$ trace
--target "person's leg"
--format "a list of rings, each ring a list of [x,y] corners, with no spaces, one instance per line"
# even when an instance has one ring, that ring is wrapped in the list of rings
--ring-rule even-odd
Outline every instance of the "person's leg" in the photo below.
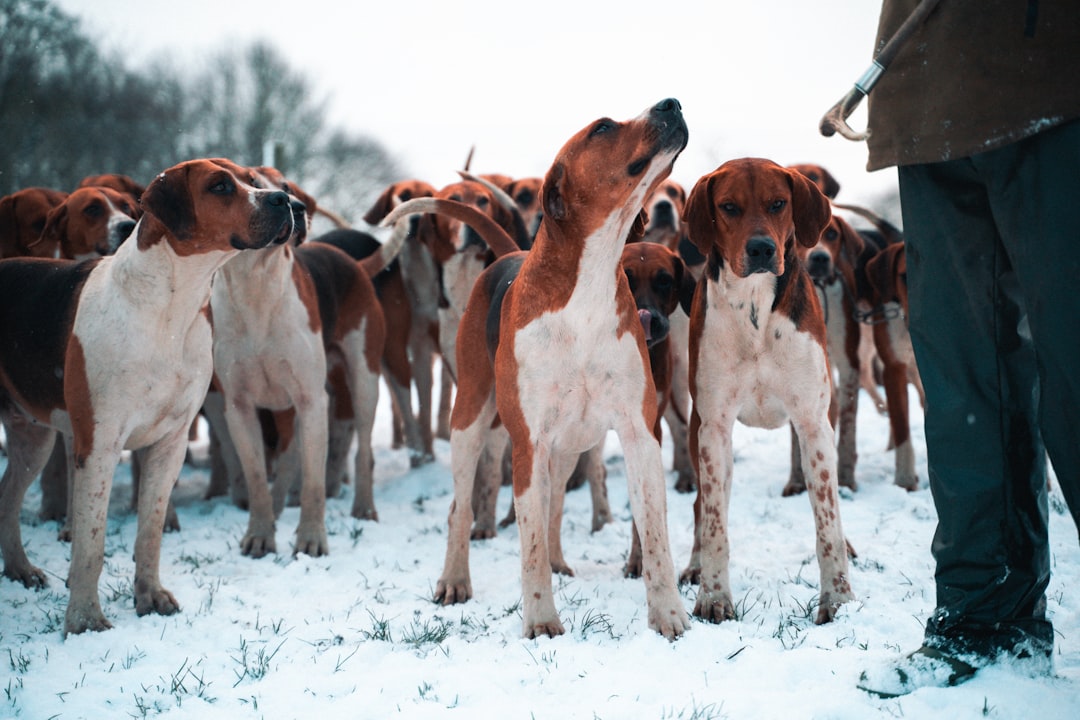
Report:
[[[911,338],[926,395],[925,429],[930,485],[939,519],[931,549],[936,563],[936,608],[926,626],[923,646],[895,665],[862,673],[858,687],[884,697],[897,696],[926,685],[954,685],[968,678],[999,653],[1049,655],[1053,640],[1052,626],[1045,618],[1045,592],[1049,579],[1046,500],[1045,455],[1037,424],[1038,390],[1034,352],[1023,327],[1025,314],[1015,273],[1003,246],[984,181],[970,159],[899,168],[907,259]]]
[[[1080,156],[1080,120],[1049,129],[1017,144],[973,158],[989,180],[990,195],[1006,249],[1014,265],[1029,314],[1028,318],[1036,354],[1041,391],[1039,425],[1062,491],[1076,524],[1080,527],[1080,445],[1077,441],[1077,429],[1080,425],[1080,374],[1076,373],[1080,347],[1080,295],[1074,288],[1080,273],[1080,207],[1076,202]]]
[[[900,169],[900,178],[907,253],[912,342],[927,395],[926,434],[930,482],[939,518],[932,549],[936,561],[937,607],[927,626],[927,644],[987,656],[1012,648],[1015,628],[1052,644],[1052,629],[1044,617],[1044,592],[1049,580],[1045,487],[1045,456],[1037,425],[1038,389],[1032,345],[1020,328],[1024,311],[1015,274],[1001,240],[984,183],[972,161],[959,160]]]

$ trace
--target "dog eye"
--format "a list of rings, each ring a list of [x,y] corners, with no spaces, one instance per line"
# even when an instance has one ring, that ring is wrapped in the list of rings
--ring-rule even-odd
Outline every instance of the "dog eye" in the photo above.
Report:
[[[629,285],[630,289],[632,293],[636,292],[637,282],[633,274],[633,273],[626,271],[625,272]]]
[[[481,208],[485,208],[488,206],[489,202],[488,198],[484,197],[480,197],[477,201],[477,205]]]
[[[93,202],[85,207],[83,210],[84,215],[90,218],[97,218],[102,216],[104,212],[102,205],[98,202]]]
[[[770,213],[776,213],[781,211],[786,205],[786,200],[779,199],[775,201],[770,205],[769,210]]]
[[[597,123],[590,132],[590,137],[605,133],[615,128],[614,125],[610,120],[604,119],[597,122]]]
[[[825,238],[831,241],[836,239],[840,234],[834,229],[830,227],[826,230],[825,234]]]
[[[653,282],[654,289],[661,293],[665,293],[669,291],[673,284],[673,277],[666,273],[658,273]]]
[[[532,192],[528,190],[524,190],[515,195],[515,201],[520,205],[526,206],[532,204],[534,198]]]
[[[733,217],[739,215],[740,213],[739,207],[735,203],[729,202],[725,202],[718,205],[719,209],[728,215]]]
[[[210,185],[209,192],[216,195],[225,195],[230,194],[234,191],[234,186],[230,181],[224,180],[220,180]]]

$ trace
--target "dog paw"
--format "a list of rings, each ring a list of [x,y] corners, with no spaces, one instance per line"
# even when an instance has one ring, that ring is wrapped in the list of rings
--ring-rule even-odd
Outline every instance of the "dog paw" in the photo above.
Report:
[[[919,477],[915,474],[897,474],[895,481],[896,485],[910,492],[918,490],[919,486]]]
[[[21,584],[27,588],[36,590],[47,587],[47,578],[45,574],[41,569],[29,564],[17,567],[5,567],[3,571],[3,576]]]
[[[318,557],[329,554],[329,549],[327,535],[324,527],[320,525],[319,527],[305,528],[301,527],[297,529],[296,538],[293,554],[305,554],[312,557]]]
[[[792,478],[784,487],[782,491],[782,497],[788,497],[800,494],[806,492],[806,485],[804,480]]]
[[[678,493],[689,493],[694,492],[697,488],[696,478],[692,472],[680,470],[674,488]]]
[[[828,593],[821,596],[820,603],[815,619],[815,624],[820,625],[828,623],[835,619],[835,617],[841,605],[855,599],[854,593],[847,591],[846,592]]]
[[[112,625],[105,617],[97,603],[84,607],[73,605],[70,601],[66,612],[63,636],[74,634],[80,634],[87,631],[98,632],[111,629]]]
[[[529,640],[543,636],[554,637],[565,634],[565,628],[559,619],[556,617],[551,620],[531,622],[525,622],[523,636]]]
[[[433,598],[435,602],[445,605],[450,605],[464,603],[472,597],[471,583],[468,578],[456,581],[452,581],[440,579],[437,584],[435,593]]]
[[[718,623],[735,618],[734,606],[730,593],[721,591],[713,592],[701,590],[698,595],[693,613],[697,617],[712,623]]]
[[[649,627],[669,640],[674,640],[681,636],[689,629],[691,624],[689,616],[680,603],[673,607],[654,610],[650,608],[649,613]]]
[[[244,536],[241,542],[241,549],[242,555],[251,557],[256,559],[261,558],[268,554],[276,553],[276,542],[273,535],[264,535],[250,532]]]
[[[495,529],[489,525],[479,523],[474,525],[470,533],[470,540],[484,540],[493,538],[497,535]]]
[[[679,585],[685,585],[687,584],[696,585],[700,583],[701,567],[699,563],[693,562],[680,573],[679,580]]]
[[[154,590],[138,593],[135,598],[136,614],[142,616],[153,613],[160,615],[173,615],[181,609],[175,597],[167,590],[159,586]]]
[[[358,507],[354,506],[351,513],[353,518],[378,522],[378,513],[374,507]]]

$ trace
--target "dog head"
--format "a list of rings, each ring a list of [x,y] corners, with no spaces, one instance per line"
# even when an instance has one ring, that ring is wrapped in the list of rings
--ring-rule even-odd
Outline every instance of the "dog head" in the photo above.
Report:
[[[251,171],[224,160],[197,159],[180,163],[159,174],[139,199],[145,213],[136,230],[139,249],[146,249],[164,239],[176,255],[185,256],[216,251],[226,252],[257,248],[286,241],[293,234],[293,217],[289,196],[281,190],[260,189],[251,184]]]
[[[293,215],[294,231],[291,241],[294,244],[302,243],[307,237],[310,226],[317,209],[317,202],[312,196],[302,190],[294,183],[286,179],[284,175],[276,168],[268,166],[259,166],[252,169],[254,173],[254,186],[262,188],[282,190],[288,194]]]
[[[485,265],[492,258],[488,258],[489,247],[477,231],[460,219],[444,214],[428,214],[421,222],[420,237],[428,244],[436,261],[441,265],[446,263],[449,258],[458,253],[471,253],[483,259]],[[463,180],[446,186],[435,193],[434,197],[467,205],[491,219],[506,231],[512,233],[513,219],[511,211],[499,204],[488,188],[477,182]]]
[[[541,196],[545,227],[549,235],[585,239],[605,227],[621,240],[627,236],[646,199],[661,181],[669,175],[675,160],[687,143],[688,133],[678,100],[666,99],[649,108],[632,120],[620,122],[605,118],[595,121],[577,133],[563,146],[545,177]]]
[[[83,178],[79,183],[77,188],[90,187],[106,187],[128,196],[135,208],[135,212],[139,213],[138,201],[144,191],[145,187],[126,175],[114,173],[106,173]],[[133,217],[138,218],[138,213]]]
[[[632,293],[645,334],[646,345],[650,347],[667,338],[670,328],[669,316],[681,305],[688,315],[695,284],[679,256],[659,243],[641,242],[626,245],[622,253],[621,263]]]
[[[700,178],[691,191],[687,204],[687,219],[690,238],[702,253],[720,266],[727,266],[735,276],[743,278],[756,273],[784,274],[789,255],[794,253],[796,243],[813,248],[831,218],[830,202],[816,185],[799,172],[784,168],[768,160],[746,158],[727,162],[711,173]]]
[[[411,179],[397,182],[390,185],[385,188],[373,205],[363,216],[364,221],[373,226],[378,226],[383,219],[398,205],[414,198],[434,196],[436,189],[431,185],[420,180]]]
[[[686,200],[686,192],[680,184],[668,178],[661,183],[647,200],[644,207],[648,220],[645,226],[643,241],[660,243],[673,250],[677,248],[684,234],[682,217]]]
[[[799,172],[809,179],[830,199],[835,199],[840,189],[838,181],[822,166],[815,164],[796,164],[788,166],[790,169]]]
[[[539,177],[527,177],[513,180],[504,188],[517,205],[526,224],[526,229],[531,239],[535,240],[536,235],[543,217],[541,198],[543,179]]]
[[[58,206],[49,213],[42,235],[51,243],[56,243],[59,247],[61,257],[79,260],[112,254],[130,234],[136,225],[136,205],[129,195],[104,186],[100,187],[84,186],[75,190]]]
[[[0,199],[0,258],[15,257],[55,257],[58,251],[58,245],[41,237],[46,224],[48,213],[63,202],[67,194],[63,192],[41,187],[24,188]]]
[[[854,267],[865,246],[863,238],[849,223],[837,215],[833,215],[815,246],[808,248],[799,244],[798,250],[813,281],[820,285],[827,285],[840,277],[853,292],[855,287]]]

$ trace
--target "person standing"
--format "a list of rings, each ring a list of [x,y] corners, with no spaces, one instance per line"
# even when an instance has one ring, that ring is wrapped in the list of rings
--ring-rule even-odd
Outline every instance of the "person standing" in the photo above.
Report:
[[[926,624],[923,645],[900,662],[863,673],[858,687],[886,698],[929,685],[946,686],[965,681],[984,666],[1007,658],[1036,673],[1051,672],[1054,630],[1046,614],[1045,592],[1050,578],[1048,530],[1047,453],[1074,520],[1080,525],[1080,290],[1080,25],[1080,4],[1074,0],[942,0],[901,48],[868,98],[868,171],[897,166],[906,246],[911,338],[926,393],[925,429],[930,485],[939,520],[931,548],[936,564],[936,608]],[[880,15],[878,49],[911,13],[918,0],[885,0]]]

